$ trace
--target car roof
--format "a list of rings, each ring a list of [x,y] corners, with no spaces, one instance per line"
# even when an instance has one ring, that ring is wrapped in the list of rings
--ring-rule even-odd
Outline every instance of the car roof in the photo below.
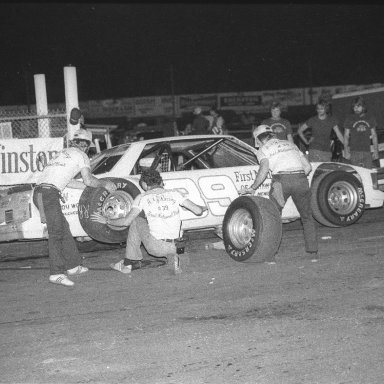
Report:
[[[189,141],[207,139],[213,140],[212,139],[228,138],[235,141],[241,141],[234,136],[228,135],[216,135],[208,134],[206,135],[195,135],[177,136],[173,136],[150,139],[142,140],[137,141],[118,145],[108,149],[102,151],[101,153],[106,153],[124,151],[129,147],[142,146],[148,144],[155,144],[164,142],[177,141]]]

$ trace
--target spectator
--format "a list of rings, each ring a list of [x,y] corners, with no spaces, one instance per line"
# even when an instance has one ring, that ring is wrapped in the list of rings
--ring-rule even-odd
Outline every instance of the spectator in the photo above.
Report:
[[[290,123],[287,119],[281,118],[282,106],[278,101],[273,101],[270,109],[271,113],[271,117],[268,118],[262,121],[260,124],[270,126],[278,139],[283,140],[287,140],[294,144],[292,133],[292,128]]]
[[[330,143],[332,130],[333,130],[342,144],[344,144],[343,136],[339,128],[337,119],[329,114],[330,106],[328,102],[324,100],[319,100],[316,105],[317,116],[310,117],[303,125],[301,125],[298,130],[298,134],[303,142],[308,146],[309,160],[315,162],[327,162],[331,161]],[[312,135],[309,140],[305,137],[304,133],[308,128],[312,128]]]
[[[209,113],[211,117],[210,125],[208,129],[210,133],[214,134],[219,135],[225,134],[225,122],[222,116],[220,115],[215,107],[211,107]]]
[[[202,108],[200,107],[196,107],[193,112],[195,116],[194,120],[193,120],[191,128],[191,135],[208,134],[209,122],[207,118],[202,114]]]
[[[377,123],[375,117],[368,113],[364,99],[360,96],[353,100],[352,105],[352,113],[346,119],[344,125],[345,133],[344,131],[345,158],[351,162],[351,164],[368,168],[372,168],[373,164],[372,160],[376,160],[379,158],[378,147],[378,140],[376,130]],[[373,146],[373,156],[371,152],[371,139]]]

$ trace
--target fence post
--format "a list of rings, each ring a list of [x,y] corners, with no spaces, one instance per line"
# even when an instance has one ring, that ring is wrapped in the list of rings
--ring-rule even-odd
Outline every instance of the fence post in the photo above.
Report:
[[[36,104],[36,112],[38,116],[48,115],[48,109],[46,88],[45,75],[43,74],[35,74],[34,77],[35,92]],[[38,119],[38,137],[50,137],[50,121],[47,117],[47,119]]]
[[[77,84],[76,67],[66,66],[64,69],[64,74],[65,96],[66,107],[67,121],[67,128],[68,134],[67,141],[72,139],[74,132],[80,128],[80,124],[75,125],[71,125],[69,119],[70,121],[70,113],[73,108],[79,108]]]

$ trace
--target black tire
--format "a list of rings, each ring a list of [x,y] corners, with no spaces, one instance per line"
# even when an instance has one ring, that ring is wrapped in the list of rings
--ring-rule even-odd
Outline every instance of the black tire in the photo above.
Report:
[[[128,228],[122,227],[117,227],[96,222],[90,220],[90,215],[96,211],[99,212],[111,218],[117,218],[125,216],[130,210],[133,201],[140,191],[134,184],[124,179],[118,178],[104,178],[110,180],[116,184],[117,188],[116,192],[110,193],[104,188],[96,188],[86,187],[83,192],[79,200],[78,213],[79,219],[82,226],[85,231],[91,238],[104,243],[122,243],[126,241]],[[111,211],[107,215],[107,211]]]
[[[311,202],[312,212],[315,219],[321,224],[328,227],[339,227],[348,226],[358,221],[363,214],[365,209],[365,192],[362,184],[354,175],[344,171],[336,171],[319,175],[312,183],[311,188],[312,193]]]
[[[234,200],[228,208],[225,214],[223,222],[223,238],[226,251],[232,259],[241,262],[246,260],[253,256],[253,260],[257,262],[261,262],[274,257],[278,250],[282,236],[282,223],[280,213],[272,201],[266,198],[255,196],[241,196]]]

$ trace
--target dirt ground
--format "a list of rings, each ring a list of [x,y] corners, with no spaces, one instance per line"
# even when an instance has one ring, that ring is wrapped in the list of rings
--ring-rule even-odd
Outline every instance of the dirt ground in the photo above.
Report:
[[[127,275],[110,270],[108,265],[123,258],[123,249],[83,253],[85,265],[91,269],[88,274],[75,278],[75,285],[72,289],[48,283],[48,258],[37,258],[0,263],[1,303],[0,328],[1,345],[0,358],[0,383],[120,383],[165,384],[224,383],[271,384],[345,384],[349,383],[380,384],[384,383],[384,221],[373,220],[345,228],[319,228],[320,260],[316,263],[303,259],[303,237],[301,229],[285,230],[276,265],[234,262],[223,250],[204,250],[206,239],[191,240],[182,259],[183,274],[175,276],[162,261],[146,257],[146,267]],[[384,217],[382,210],[377,217]]]

